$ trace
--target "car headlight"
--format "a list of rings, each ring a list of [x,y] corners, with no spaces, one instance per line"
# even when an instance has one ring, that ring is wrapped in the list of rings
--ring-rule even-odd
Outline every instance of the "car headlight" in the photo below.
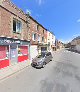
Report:
[[[42,63],[42,59],[37,63],[40,64]]]

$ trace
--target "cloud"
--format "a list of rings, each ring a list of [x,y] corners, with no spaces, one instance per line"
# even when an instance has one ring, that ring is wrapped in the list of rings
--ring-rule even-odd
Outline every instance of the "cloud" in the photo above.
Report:
[[[80,20],[80,19],[78,19],[77,21],[79,24]]]
[[[60,39],[58,40],[64,43],[67,43],[71,41],[73,39],[69,39],[63,40],[65,39]]]
[[[44,2],[44,0],[36,0],[36,2],[37,2],[39,6],[43,4]]]
[[[39,14],[36,14],[36,17],[41,17],[43,15]]]
[[[70,42],[75,38],[79,36],[80,36],[80,33],[76,34],[74,34],[74,35],[67,39],[58,39],[64,43],[66,43]]]

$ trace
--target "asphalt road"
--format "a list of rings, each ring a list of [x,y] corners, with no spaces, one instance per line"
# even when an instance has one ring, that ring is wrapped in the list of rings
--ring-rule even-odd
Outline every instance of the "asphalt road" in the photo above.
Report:
[[[80,92],[80,54],[79,54],[65,50],[60,50],[62,51],[53,52],[53,61],[52,61],[45,66],[44,68],[40,69],[36,69],[30,66],[15,74],[4,80],[0,82],[0,92]]]

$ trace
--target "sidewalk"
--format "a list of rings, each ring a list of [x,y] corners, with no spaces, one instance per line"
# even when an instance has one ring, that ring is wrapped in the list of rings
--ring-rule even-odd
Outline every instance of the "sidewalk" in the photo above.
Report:
[[[5,78],[10,76],[15,73],[25,68],[26,66],[27,68],[30,64],[30,61],[25,61],[27,62],[22,62],[14,64],[15,65],[11,65],[7,67],[5,67],[5,68],[0,70],[0,80],[6,79]]]

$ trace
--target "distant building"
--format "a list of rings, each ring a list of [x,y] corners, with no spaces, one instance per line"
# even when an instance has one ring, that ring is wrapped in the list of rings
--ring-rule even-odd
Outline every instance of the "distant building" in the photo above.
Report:
[[[64,48],[64,44],[60,41],[56,39],[55,43],[56,45],[56,49],[60,49]]]
[[[75,38],[71,41],[71,49],[75,50],[80,52],[80,36],[79,36]]]
[[[52,32],[48,31],[47,32],[47,39],[48,49],[49,51],[53,51],[56,50],[55,41],[55,36]]]

